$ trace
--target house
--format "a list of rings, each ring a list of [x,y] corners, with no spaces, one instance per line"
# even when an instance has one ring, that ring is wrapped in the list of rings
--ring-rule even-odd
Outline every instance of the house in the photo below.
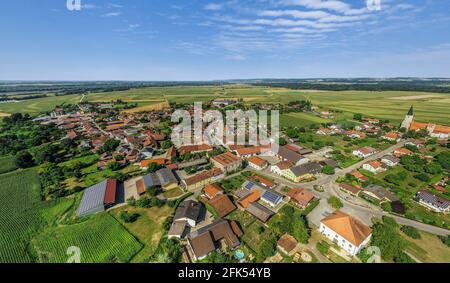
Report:
[[[381,122],[377,119],[371,118],[363,118],[362,120],[365,122],[372,124],[378,124]]]
[[[306,164],[293,167],[288,169],[284,171],[283,172],[282,176],[294,182],[299,182],[303,180],[307,180],[312,179],[316,176],[314,175],[321,173],[322,169],[322,168],[319,163],[312,162]]]
[[[212,170],[202,172],[198,174],[183,180],[182,179],[182,184],[185,189],[188,190],[192,190],[202,188],[209,184],[216,182],[225,177],[224,173],[221,169],[217,168],[210,169]]]
[[[143,148],[139,153],[142,159],[148,159],[153,157],[154,151],[151,147],[145,147],[147,148]]]
[[[330,129],[326,128],[320,128],[316,133],[316,134],[321,135],[332,135],[333,133],[334,132]]]
[[[242,159],[235,155],[230,152],[226,152],[226,153],[213,157],[211,160],[216,167],[221,169],[222,171],[226,173],[230,173],[234,172],[238,170],[242,167]]]
[[[354,196],[358,196],[361,191],[361,189],[357,187],[355,187],[347,183],[340,183],[339,186],[341,190]]]
[[[136,181],[136,187],[138,195],[144,194],[148,188],[155,187],[160,187],[166,191],[174,189],[178,187],[178,180],[174,174],[173,171],[167,168],[163,168],[153,173],[148,174],[144,176]]]
[[[355,155],[361,158],[367,158],[373,155],[377,152],[377,150],[371,147],[363,147],[363,148],[356,150],[353,151],[353,155]]]
[[[386,202],[393,202],[398,200],[398,199],[395,194],[390,191],[387,189],[378,185],[371,184],[363,189],[362,193],[367,196],[371,199],[377,201],[381,203]]]
[[[288,234],[284,234],[278,241],[277,244],[277,248],[285,254],[288,255],[292,255],[290,254],[294,251],[298,244],[297,240],[292,236]]]
[[[367,135],[365,133],[356,131],[348,131],[344,134],[347,136],[351,138],[355,138],[362,139],[366,138]]]
[[[414,139],[413,140],[409,140],[409,141],[405,143],[405,145],[409,145],[414,146],[418,148],[420,148],[424,146],[422,145],[426,142],[424,140]]]
[[[361,173],[360,172],[355,170],[356,171],[351,172],[350,175],[354,176],[356,179],[362,183],[368,182],[369,178],[365,176]]]
[[[389,132],[387,133],[380,138],[391,141],[396,141],[396,142],[400,141],[401,137],[400,133],[396,132]]]
[[[250,177],[250,181],[251,180],[263,186],[268,189],[274,189],[276,185],[274,183],[267,179],[257,175]]]
[[[170,239],[175,238],[180,239],[184,238],[187,226],[187,222],[182,220],[180,221],[174,221],[171,226],[168,232],[168,238]]]
[[[273,190],[266,190],[262,195],[261,200],[273,208],[277,207],[283,200],[284,196],[280,194]]]
[[[223,194],[222,194],[218,196],[217,196],[210,200],[209,200],[208,204],[216,211],[219,217],[224,217],[226,216],[236,209],[236,207],[227,195]]]
[[[241,148],[234,151],[237,155],[238,156],[242,158],[249,158],[261,154],[263,150],[263,147],[249,147],[245,148]]]
[[[218,196],[223,194],[224,193],[222,188],[219,185],[215,184],[210,184],[205,187],[204,192],[208,199],[212,199]]]
[[[332,159],[326,159],[324,160],[319,162],[320,165],[324,167],[325,166],[330,166],[334,168],[338,168],[339,166],[338,162]]]
[[[140,168],[143,170],[147,170],[149,165],[153,163],[160,166],[164,166],[170,163],[167,159],[163,158],[159,158],[155,159],[149,160],[144,160],[140,162]]]
[[[336,211],[322,220],[320,224],[320,233],[332,241],[352,256],[356,255],[370,242],[372,234],[372,229],[349,215],[340,211]]]
[[[276,174],[282,176],[283,172],[284,171],[294,166],[294,165],[292,162],[288,161],[282,161],[275,165],[271,166],[271,172]]]
[[[361,167],[364,167],[362,168],[372,173],[377,174],[386,170],[382,167],[382,163],[376,160],[374,160],[366,163]]]
[[[255,217],[263,223],[266,223],[274,214],[275,216],[275,212],[274,212],[268,208],[256,202],[252,202],[247,206],[246,211]]]
[[[248,159],[249,166],[259,171],[261,171],[268,167],[268,162],[258,157],[254,156]]]
[[[294,151],[285,146],[281,147],[280,146],[277,156],[280,160],[285,161],[289,161],[296,166],[301,165],[306,163],[310,160],[309,159]]]
[[[79,207],[77,211],[77,216],[82,217],[104,211],[107,208],[111,207],[116,204],[117,181],[113,179],[109,179],[88,188],[84,192]]]
[[[292,200],[299,205],[304,208],[306,208],[314,198],[314,195],[309,191],[303,188],[291,188],[288,193],[288,195],[291,199]]]
[[[220,241],[223,241],[229,249],[233,250],[239,247],[240,243],[239,239],[243,234],[238,225],[234,222],[231,223],[224,219],[218,219],[208,225],[190,233],[188,237],[188,249],[190,250],[194,260],[200,260],[205,258],[210,253],[220,248]]]
[[[185,221],[190,227],[194,227],[196,226],[199,219],[200,213],[201,215],[202,206],[200,203],[192,200],[187,200],[183,202],[182,202],[177,209],[174,218],[174,222]]]
[[[246,209],[251,203],[259,201],[259,200],[261,197],[261,192],[257,190],[251,191],[247,190],[246,194],[240,197],[237,202],[242,208]],[[240,191],[241,193],[245,193],[244,191]]]
[[[382,163],[390,167],[393,167],[399,164],[400,163],[400,159],[396,157],[389,155],[385,155],[381,160]]]
[[[393,154],[397,157],[402,157],[400,156],[406,155],[410,156],[414,154],[411,150],[404,148],[398,148],[400,149],[396,149]]]
[[[439,213],[448,213],[450,210],[450,201],[448,200],[435,195],[428,191],[424,190],[422,190],[417,194],[416,199],[419,203],[420,204],[425,207]]]

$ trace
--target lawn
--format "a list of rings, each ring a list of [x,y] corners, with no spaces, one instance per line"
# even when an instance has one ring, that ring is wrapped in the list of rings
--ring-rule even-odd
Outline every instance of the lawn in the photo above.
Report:
[[[112,210],[110,214],[120,222],[132,234],[143,244],[143,249],[131,259],[132,261],[137,263],[142,262],[147,258],[153,254],[157,247],[159,242],[165,231],[163,229],[162,225],[166,218],[170,216],[173,210],[167,206],[160,208],[155,207],[147,209],[131,207],[127,206]],[[140,215],[138,219],[133,223],[124,223],[120,218],[120,213],[123,211],[127,211],[130,213],[136,213]]]
[[[52,111],[55,107],[64,103],[67,104],[74,104],[78,103],[81,98],[81,95],[67,95],[63,96],[54,96],[42,98],[26,100],[15,103],[0,103],[0,112],[11,113],[28,113],[34,115],[39,114],[43,112],[48,112]]]
[[[426,263],[446,263],[450,262],[450,248],[442,243],[440,239],[435,235],[426,232],[420,231],[421,239],[413,239],[407,236],[401,232],[402,236],[408,241],[408,246],[406,251],[415,257],[419,260]]]
[[[1,174],[13,171],[14,170],[17,168],[15,164],[15,157],[13,156],[3,156],[5,157],[0,157],[0,174]]]
[[[40,234],[32,240],[32,244],[40,262],[49,263],[65,263],[69,257],[67,252],[70,247],[78,247],[81,252],[81,263],[88,263],[128,262],[143,246],[124,228],[113,217],[106,213],[96,215],[87,221],[81,223],[49,229]]]
[[[324,119],[322,118],[309,113],[297,112],[293,112],[295,113],[282,114],[280,117],[280,126],[283,127],[307,127],[313,124],[319,124],[333,122],[333,120],[329,119]]]

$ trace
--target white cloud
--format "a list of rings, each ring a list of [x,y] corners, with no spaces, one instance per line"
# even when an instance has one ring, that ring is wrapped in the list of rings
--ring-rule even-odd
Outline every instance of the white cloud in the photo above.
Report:
[[[110,12],[112,13],[107,13],[102,15],[102,17],[114,17],[119,16],[123,13],[119,12]]]
[[[224,5],[215,3],[209,3],[211,4],[207,4],[204,8],[206,10],[214,11],[218,11],[222,9]]]

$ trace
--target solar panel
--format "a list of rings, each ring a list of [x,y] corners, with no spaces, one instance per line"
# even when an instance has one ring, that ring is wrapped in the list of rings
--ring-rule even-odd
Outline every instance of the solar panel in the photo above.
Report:
[[[253,188],[255,184],[254,183],[249,181],[249,182],[246,183],[245,188],[249,190]]]
[[[276,204],[280,201],[282,197],[280,195],[276,194],[275,193],[270,191],[266,191],[263,195],[262,197],[263,199],[275,204]]]
[[[104,210],[104,199],[107,186],[107,180],[104,181],[89,188],[85,190],[77,212],[77,216],[84,216],[93,213],[99,212]]]

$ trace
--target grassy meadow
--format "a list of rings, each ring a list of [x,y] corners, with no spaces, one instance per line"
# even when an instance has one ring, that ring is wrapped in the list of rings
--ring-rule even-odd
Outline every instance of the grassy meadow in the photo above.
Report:
[[[157,87],[133,89],[125,91],[90,93],[85,97],[86,101],[97,102],[105,102],[119,99],[129,102],[136,102],[141,107],[156,105],[167,102],[188,103],[199,101],[205,102],[217,98],[242,98],[246,104],[265,103],[287,103],[291,101],[306,99],[312,100],[313,104],[324,110],[335,110],[339,111],[337,119],[343,119],[352,117],[353,113],[360,113],[382,119],[388,119],[394,122],[402,121],[411,104],[415,106],[415,113],[417,121],[426,121],[450,125],[450,114],[447,110],[450,106],[450,94],[444,94],[417,92],[389,91],[380,92],[360,91],[325,91],[303,90],[292,90],[280,88],[256,87],[244,85],[230,85],[228,86],[197,86]],[[0,113],[10,113],[21,112],[35,114],[51,110],[57,105],[64,103],[77,103],[80,99],[81,95],[68,95],[43,98],[23,101],[18,103],[6,103],[0,104]],[[326,120],[307,114],[296,113],[280,119],[289,126],[297,123],[317,123]]]

